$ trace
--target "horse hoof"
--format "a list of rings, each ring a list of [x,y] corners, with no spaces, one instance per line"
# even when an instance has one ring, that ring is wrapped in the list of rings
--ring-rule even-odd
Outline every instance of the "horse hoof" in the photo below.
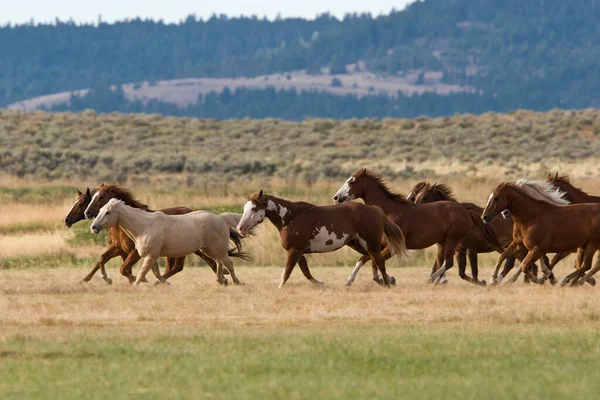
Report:
[[[479,282],[478,280],[478,285],[481,286],[486,286],[487,284],[485,280],[480,280]]]
[[[108,278],[105,280],[105,281],[107,285],[112,285],[113,283],[112,279]]]
[[[396,284],[396,279],[392,276],[390,276],[389,279],[389,283],[391,286],[395,286]]]
[[[345,286],[351,286],[352,284],[352,282],[347,282],[346,281]]]
[[[588,279],[587,282],[589,285],[594,286],[596,285],[596,281],[595,278],[592,277]]]

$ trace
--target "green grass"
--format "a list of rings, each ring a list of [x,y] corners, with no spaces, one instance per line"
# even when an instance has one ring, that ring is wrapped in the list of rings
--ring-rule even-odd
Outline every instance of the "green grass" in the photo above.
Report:
[[[44,231],[51,231],[64,227],[62,221],[31,221],[31,222],[11,224],[10,225],[0,226],[0,235],[9,235],[27,233],[37,232]]]
[[[88,257],[78,257],[73,254],[66,254],[49,254],[29,256],[5,257],[0,259],[0,269],[39,269],[63,267],[87,267],[91,268],[96,262],[99,254]]]
[[[31,186],[9,187],[0,187],[0,201],[5,202],[11,202],[30,203],[34,204],[45,203],[71,197],[75,200],[76,189],[70,186],[52,185],[48,185],[46,186]]]
[[[105,229],[96,235],[92,234],[90,230],[90,227],[93,221],[88,220],[84,220],[76,223],[70,228],[74,234],[74,235],[66,241],[73,246],[100,245],[108,247],[108,235]]]
[[[595,330],[585,328],[529,330],[508,330],[501,332],[469,332],[453,327],[444,329],[397,327],[337,327],[321,329],[299,328],[218,330],[187,335],[180,332],[169,334],[142,334],[138,337],[124,337],[116,332],[93,334],[70,334],[64,338],[44,341],[23,336],[12,336],[0,342],[0,396],[4,398],[130,398],[140,396],[147,398],[301,399],[356,398],[507,399],[596,398],[600,388],[597,373],[600,362],[600,351]]]

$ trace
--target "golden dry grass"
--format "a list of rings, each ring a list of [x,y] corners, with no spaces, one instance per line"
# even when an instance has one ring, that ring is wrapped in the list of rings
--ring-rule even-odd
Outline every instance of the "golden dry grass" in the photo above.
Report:
[[[142,330],[157,331],[202,331],[208,329],[274,329],[278,327],[309,327],[318,329],[328,326],[426,326],[431,329],[495,330],[518,326],[544,326],[567,329],[574,325],[596,324],[600,319],[600,303],[596,301],[597,288],[585,287],[575,289],[521,284],[497,287],[474,287],[461,281],[453,270],[449,273],[450,283],[441,287],[427,285],[428,268],[391,269],[399,282],[395,288],[383,289],[369,279],[370,272],[366,268],[352,287],[343,285],[350,268],[313,268],[313,274],[327,283],[322,287],[312,286],[297,270],[283,289],[277,290],[281,269],[276,267],[248,268],[238,265],[238,272],[245,285],[240,287],[219,287],[215,281],[213,273],[207,269],[189,269],[174,277],[170,287],[145,286],[133,288],[122,277],[117,278],[112,286],[105,285],[99,278],[87,284],[77,284],[83,271],[63,269],[24,271],[4,271],[0,287],[0,323],[2,338],[16,333],[45,336],[48,330],[71,332],[75,330],[93,332],[99,329],[114,328],[126,335]]]

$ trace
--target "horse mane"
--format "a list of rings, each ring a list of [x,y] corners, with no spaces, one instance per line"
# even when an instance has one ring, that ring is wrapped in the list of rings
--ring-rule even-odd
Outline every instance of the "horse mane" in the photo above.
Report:
[[[457,202],[456,197],[455,199],[453,191],[448,185],[444,184],[440,184],[436,183],[432,185],[431,186],[431,190],[436,190],[447,200]]]
[[[514,186],[522,190],[525,194],[534,199],[540,201],[550,204],[562,206],[571,204],[566,198],[567,193],[554,186],[552,182],[544,181],[532,181],[522,178],[517,181]]]
[[[369,171],[365,171],[361,176],[369,178],[373,182],[391,199],[395,201],[402,202],[408,202],[405,196],[399,193],[393,191],[388,188],[384,178],[380,175]]]
[[[150,211],[148,205],[142,203],[134,198],[133,194],[129,190],[122,187],[116,184],[109,185],[104,185],[101,189],[105,190],[109,190],[113,192],[117,198],[123,201],[127,205],[131,207],[141,209],[146,211]]]

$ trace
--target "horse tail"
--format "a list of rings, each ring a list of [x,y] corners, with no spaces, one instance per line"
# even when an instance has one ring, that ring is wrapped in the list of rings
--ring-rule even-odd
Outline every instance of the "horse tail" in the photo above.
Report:
[[[402,230],[392,221],[388,217],[381,208],[374,206],[377,211],[380,220],[383,226],[383,234],[391,254],[398,256],[398,258],[408,255],[404,236]]]
[[[493,229],[492,229],[491,225],[483,223],[480,217],[480,213],[473,210],[469,212],[474,226],[474,227],[482,232],[486,241],[489,243],[493,250],[503,254],[505,247],[500,240]]]
[[[229,234],[230,240],[235,244],[235,248],[228,250],[228,256],[242,259],[246,261],[250,261],[251,257],[246,253],[242,251],[242,236],[233,228],[229,226]]]

